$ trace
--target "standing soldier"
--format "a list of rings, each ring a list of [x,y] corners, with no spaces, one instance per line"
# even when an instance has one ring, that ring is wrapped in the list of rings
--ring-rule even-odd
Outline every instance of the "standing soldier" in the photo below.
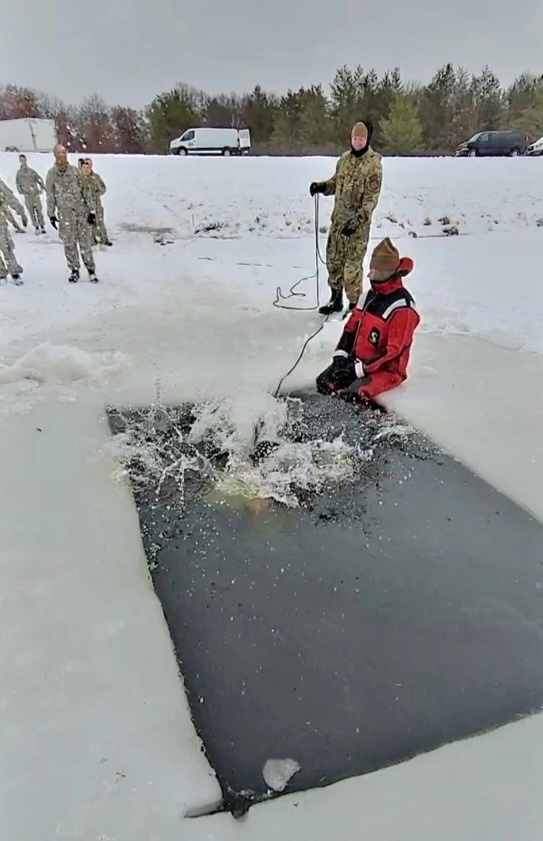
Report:
[[[16,180],[16,186],[18,191],[24,198],[27,211],[37,234],[46,234],[45,230],[42,206],[41,201],[41,192],[45,190],[45,185],[40,175],[33,169],[29,167],[25,154],[19,154],[20,168],[17,173]]]
[[[53,227],[58,228],[60,238],[63,243],[68,266],[71,271],[69,282],[78,282],[80,272],[80,256],[89,274],[89,281],[98,282],[95,272],[94,256],[92,250],[90,226],[96,222],[92,199],[88,187],[83,180],[80,170],[69,164],[66,148],[59,143],[54,149],[55,163],[48,172],[46,179],[47,214]]]
[[[27,221],[24,209],[6,185],[6,190],[3,189],[3,182],[1,182],[0,189],[0,280],[5,280],[10,273],[16,285],[21,285],[23,282],[20,276],[23,270],[16,258],[15,254],[13,241],[8,229],[8,220],[11,208],[20,216],[23,223],[26,227]]]
[[[91,188],[95,197],[96,225],[94,231],[94,245],[99,241],[104,245],[111,246],[114,244],[110,241],[105,225],[104,216],[104,211],[102,203],[102,197],[106,192],[106,186],[100,175],[93,170],[93,162],[91,158],[85,158],[82,169],[90,175],[91,181]]]
[[[343,288],[346,293],[349,303],[348,311],[353,311],[362,292],[362,281],[363,263],[368,243],[372,217],[379,198],[382,182],[382,169],[381,156],[370,147],[373,130],[371,123],[361,121],[354,124],[351,135],[351,149],[343,154],[338,161],[335,173],[328,181],[311,183],[309,190],[312,196],[320,193],[326,196],[336,196],[327,243],[326,258],[331,296],[329,303],[320,308],[319,312],[325,316],[343,310]]]

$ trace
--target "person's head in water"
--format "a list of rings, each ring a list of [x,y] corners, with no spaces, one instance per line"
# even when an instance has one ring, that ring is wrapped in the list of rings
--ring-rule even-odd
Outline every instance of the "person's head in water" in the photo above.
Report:
[[[54,148],[53,153],[55,158],[56,164],[59,169],[66,169],[68,166],[68,158],[67,151],[65,146],[59,143]]]
[[[413,268],[413,262],[411,258],[401,257],[398,250],[389,237],[387,237],[380,242],[375,248],[372,254],[370,261],[369,277],[372,288],[376,291],[381,291],[386,292],[386,286],[390,283],[401,283],[401,278],[411,272]]]
[[[369,147],[373,130],[372,124],[367,121],[359,121],[354,124],[351,133],[351,146],[352,152],[356,155],[362,155]]]

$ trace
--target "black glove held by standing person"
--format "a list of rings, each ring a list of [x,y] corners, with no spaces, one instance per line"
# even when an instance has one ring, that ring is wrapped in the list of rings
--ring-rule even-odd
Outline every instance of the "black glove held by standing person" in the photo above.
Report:
[[[95,213],[94,212],[90,212],[88,215],[87,220],[88,224],[93,225],[95,225],[96,219]]]
[[[326,188],[325,182],[311,182],[309,189],[310,196],[314,196],[318,193],[324,193]]]
[[[58,225],[58,220],[56,216],[51,216],[49,220],[53,228],[54,227],[56,230]]]
[[[342,234],[346,236],[350,236],[355,233],[359,226],[359,222],[356,218],[352,218],[346,222],[342,229]]]

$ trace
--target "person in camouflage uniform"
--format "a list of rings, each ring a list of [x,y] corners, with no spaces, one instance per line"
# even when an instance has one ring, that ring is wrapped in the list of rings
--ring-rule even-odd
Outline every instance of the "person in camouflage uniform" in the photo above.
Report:
[[[26,233],[25,229],[19,223],[13,213],[10,207],[6,204],[4,208],[4,212],[6,217],[7,222],[13,227],[16,233]]]
[[[27,211],[37,234],[46,234],[43,213],[41,201],[41,192],[45,190],[45,185],[40,175],[33,169],[29,167],[25,154],[19,155],[20,168],[17,173],[16,180],[16,186],[18,191],[24,198]]]
[[[362,292],[362,281],[363,263],[368,243],[372,217],[380,195],[382,183],[382,167],[381,156],[370,147],[373,128],[370,122],[357,122],[353,127],[351,135],[351,149],[342,155],[337,164],[335,173],[328,181],[311,183],[309,190],[311,195],[335,196],[326,251],[326,262],[329,275],[328,283],[331,289],[331,297],[329,302],[318,311],[325,316],[343,310],[343,290],[345,290],[349,304],[349,311],[353,310]]]
[[[52,225],[59,230],[59,235],[63,245],[68,266],[71,271],[69,282],[79,281],[80,256],[88,272],[90,282],[98,282],[95,271],[95,263],[92,251],[90,226],[95,224],[96,218],[93,208],[93,200],[88,186],[83,180],[81,170],[69,164],[66,148],[59,143],[54,149],[55,163],[46,176],[47,214]]]
[[[82,166],[82,170],[84,174],[89,176],[91,189],[94,197],[95,203],[94,209],[96,214],[96,224],[93,230],[93,244],[100,243],[107,246],[112,246],[113,244],[110,240],[105,226],[104,213],[102,202],[102,197],[106,192],[106,186],[100,175],[94,171],[92,158],[85,158]]]
[[[14,244],[8,229],[8,221],[11,216],[10,208],[14,210],[20,217],[23,224],[26,227],[28,221],[23,207],[4,182],[0,180],[0,280],[5,280],[9,273],[17,285],[22,284],[21,276],[23,269],[16,259],[14,248]]]

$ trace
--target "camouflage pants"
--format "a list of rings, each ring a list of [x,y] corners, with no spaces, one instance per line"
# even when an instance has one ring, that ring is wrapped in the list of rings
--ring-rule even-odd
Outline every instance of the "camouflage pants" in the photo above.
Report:
[[[32,225],[36,228],[44,228],[44,221],[41,198],[38,192],[33,194],[28,194],[24,196],[25,206],[28,212]]]
[[[105,225],[104,216],[104,210],[102,205],[98,204],[96,208],[96,224],[91,227],[91,234],[93,243],[95,244],[99,241],[103,244],[109,240],[109,239]]]
[[[86,213],[79,213],[75,211],[68,211],[59,214],[59,235],[64,247],[67,264],[70,270],[78,270],[80,266],[79,251],[82,260],[88,271],[93,273],[95,269],[94,256],[92,252],[91,226],[87,222]]]
[[[0,279],[6,278],[8,274],[21,274],[23,271],[15,256],[13,241],[8,230],[6,220],[0,220]]]
[[[367,226],[361,228],[348,237],[341,234],[341,228],[332,226],[329,233],[326,250],[326,262],[329,275],[328,284],[333,289],[344,289],[350,303],[357,302],[362,292],[362,283],[363,263],[368,244],[370,230]]]

